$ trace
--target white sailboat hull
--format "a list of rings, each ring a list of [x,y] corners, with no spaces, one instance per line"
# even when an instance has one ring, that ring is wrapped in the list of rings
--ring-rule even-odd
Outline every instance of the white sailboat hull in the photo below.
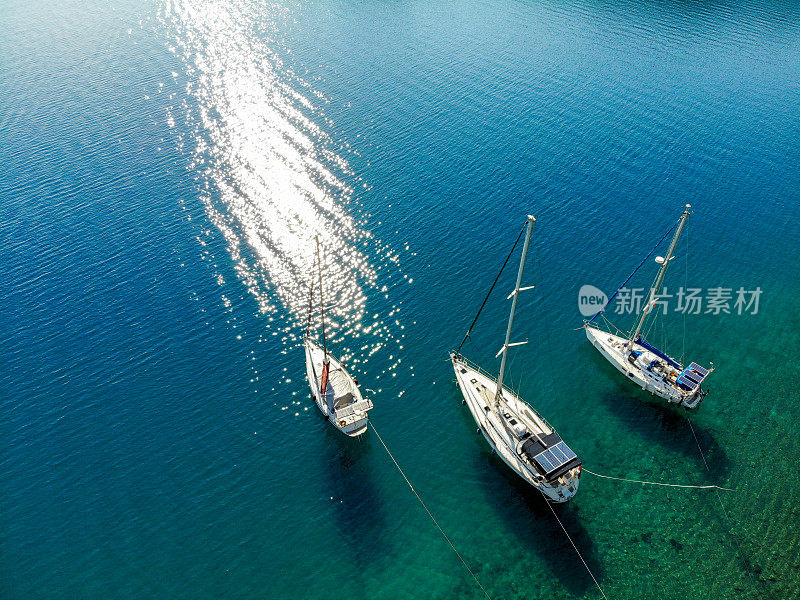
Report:
[[[508,426],[508,418],[504,420],[503,415],[491,408],[497,388],[497,381],[456,355],[451,356],[458,386],[465,402],[485,439],[502,460],[521,477],[545,496],[547,500],[556,503],[568,502],[577,492],[581,467],[577,466],[564,473],[553,481],[548,481],[524,455],[520,450],[522,442]],[[554,431],[535,410],[504,387],[503,398],[508,408],[501,409],[511,416],[512,420],[522,424],[530,431],[540,436],[553,435]]]
[[[346,435],[356,437],[366,432],[368,424],[368,412],[373,406],[372,400],[363,398],[354,380],[337,359],[328,353],[330,363],[328,380],[325,392],[320,394],[322,372],[323,368],[324,352],[314,341],[305,338],[305,351],[307,379],[315,402],[321,412],[333,426]]]
[[[630,360],[627,344],[627,339],[587,325],[585,328],[587,337],[592,344],[612,365],[634,383],[643,389],[672,403],[681,405],[688,409],[697,408],[702,398],[700,390],[690,391],[681,390],[674,382],[681,371],[666,364],[662,359],[645,349],[637,347],[642,353],[636,360]],[[648,366],[654,361],[659,364],[657,369],[648,370]]]

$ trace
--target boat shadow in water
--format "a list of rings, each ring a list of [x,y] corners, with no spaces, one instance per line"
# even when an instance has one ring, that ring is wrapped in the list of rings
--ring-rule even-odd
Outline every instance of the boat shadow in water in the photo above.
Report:
[[[386,513],[383,506],[383,502],[377,490],[368,456],[376,448],[369,432],[355,438],[348,437],[332,427],[328,427],[325,436],[325,445],[330,449],[330,453],[325,455],[324,469],[327,476],[326,494],[334,505],[335,521],[343,539],[351,549],[353,559],[361,572],[375,562],[375,557],[386,555]]]
[[[625,423],[639,435],[662,446],[670,451],[695,461],[699,469],[705,471],[705,463],[708,463],[708,477],[713,484],[721,484],[726,481],[730,473],[731,465],[728,455],[708,429],[697,423],[697,413],[668,403],[664,400],[642,390],[637,390],[631,382],[624,385],[632,389],[603,395],[603,399],[618,420]],[[616,380],[622,375],[597,353],[590,345],[586,350],[592,361]],[[698,442],[705,457],[705,462],[697,447]],[[696,443],[692,432],[692,427],[697,437]]]
[[[481,452],[476,455],[476,470],[490,500],[507,527],[531,553],[538,555],[571,595],[582,595],[595,588],[595,584],[552,513],[544,496],[510,469],[498,455]],[[573,500],[567,503],[551,505],[594,575],[602,586],[604,570],[599,560],[596,547],[580,519],[580,507]]]

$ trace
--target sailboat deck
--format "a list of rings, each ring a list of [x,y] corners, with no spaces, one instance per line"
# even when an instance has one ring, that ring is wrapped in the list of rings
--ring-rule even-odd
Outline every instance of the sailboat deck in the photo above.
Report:
[[[577,489],[577,470],[581,462],[562,440],[556,431],[529,405],[519,398],[504,386],[502,401],[498,410],[494,410],[497,380],[459,355],[453,362],[458,382],[465,400],[482,433],[503,460],[521,476],[545,494],[551,501],[562,502],[572,497]],[[559,450],[563,444],[565,450]],[[558,451],[562,454],[550,454]]]
[[[477,384],[476,382],[475,387],[481,397],[485,402],[485,407],[487,410],[493,401],[493,394],[489,391],[487,387],[482,384]]]
[[[327,383],[324,394],[319,394],[319,389],[324,357],[324,351],[313,341],[306,338],[306,357],[307,375],[315,402],[324,415],[328,416],[341,431],[352,436],[359,435],[366,430],[367,412],[374,407],[372,400],[363,398],[354,379],[350,376],[346,369],[336,358],[329,354],[330,364]]]
[[[517,405],[514,409],[520,411],[522,416],[529,420],[544,433],[549,434],[555,430],[550,423],[536,411],[529,407],[527,403],[517,397],[504,386],[503,398]],[[496,390],[496,381],[494,377],[479,366],[462,355],[459,355],[458,360],[464,367],[475,372],[484,378],[489,382],[493,389],[491,389],[477,379],[473,384],[476,390],[486,402],[485,406],[489,407],[494,400],[494,390]]]
[[[635,352],[629,353],[628,348],[629,340],[601,329],[586,325],[586,336],[592,343],[614,367],[643,389],[674,403],[679,403],[688,408],[697,408],[703,396],[698,379],[702,381],[711,371],[698,366],[699,371],[690,367],[684,368],[680,363],[660,352],[656,354],[648,349],[651,345],[640,343],[637,339]],[[687,380],[697,384],[693,387],[687,384]]]

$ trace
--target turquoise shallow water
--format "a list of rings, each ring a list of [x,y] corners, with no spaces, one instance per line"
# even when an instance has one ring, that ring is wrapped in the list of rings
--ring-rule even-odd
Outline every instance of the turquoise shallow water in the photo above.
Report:
[[[277,2],[265,6],[222,0],[203,3],[6,3],[0,15],[0,205],[4,355],[0,376],[0,596],[11,598],[318,598],[480,598],[480,592],[417,503],[373,434],[347,441],[323,423],[307,395],[300,344],[315,231],[323,235],[331,303],[331,342],[375,400],[371,418],[419,491],[493,598],[597,598],[598,593],[544,502],[491,455],[459,399],[446,355],[460,340],[526,213],[538,217],[527,278],[538,286],[521,304],[515,335],[532,342],[514,351],[510,382],[551,421],[592,471],[629,478],[720,485],[728,522],[713,492],[642,487],[583,476],[580,493],[557,513],[610,598],[790,598],[800,595],[797,365],[787,356],[798,350],[797,273],[800,135],[800,13],[791,2],[541,3],[465,0],[451,3]],[[691,315],[686,322],[686,355],[715,367],[709,395],[692,421],[710,468],[707,472],[684,416],[633,390],[589,347],[579,327],[578,288],[589,283],[610,293],[688,203],[696,208],[683,242],[693,264],[669,271],[667,285],[763,289],[758,314]],[[491,369],[504,331],[507,307],[500,293],[489,304],[464,354]],[[683,347],[683,319],[671,313],[658,335],[673,348]],[[652,269],[630,283],[648,286]]]

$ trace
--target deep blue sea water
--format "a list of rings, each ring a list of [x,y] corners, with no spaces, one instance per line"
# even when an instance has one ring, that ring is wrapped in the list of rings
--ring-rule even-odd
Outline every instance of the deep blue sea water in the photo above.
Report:
[[[800,596],[800,394],[797,248],[800,237],[800,8],[791,2],[527,2],[463,0],[448,3],[338,2],[11,2],[0,8],[0,254],[3,357],[0,379],[0,592],[2,598],[481,598],[480,591],[427,517],[373,434],[349,441],[325,424],[307,395],[301,346],[316,233],[324,243],[332,351],[343,357],[376,403],[370,418],[492,598],[596,598],[600,595],[545,503],[491,454],[459,399],[446,353],[459,343],[527,213],[538,218],[526,278],[538,287],[520,303],[515,335],[531,342],[512,353],[510,383],[551,421],[593,472],[630,478],[729,487],[719,502],[713,491],[646,487],[583,476],[579,495],[557,513],[609,598],[791,598]],[[762,289],[758,314],[667,314],[653,336],[702,364],[714,363],[710,394],[691,420],[709,467],[707,471],[685,416],[630,387],[584,340],[576,295],[584,283],[612,292],[688,204],[695,208],[667,286]],[[504,333],[513,268],[504,277],[463,352],[491,370]],[[647,287],[655,269],[651,262],[630,284]]]

